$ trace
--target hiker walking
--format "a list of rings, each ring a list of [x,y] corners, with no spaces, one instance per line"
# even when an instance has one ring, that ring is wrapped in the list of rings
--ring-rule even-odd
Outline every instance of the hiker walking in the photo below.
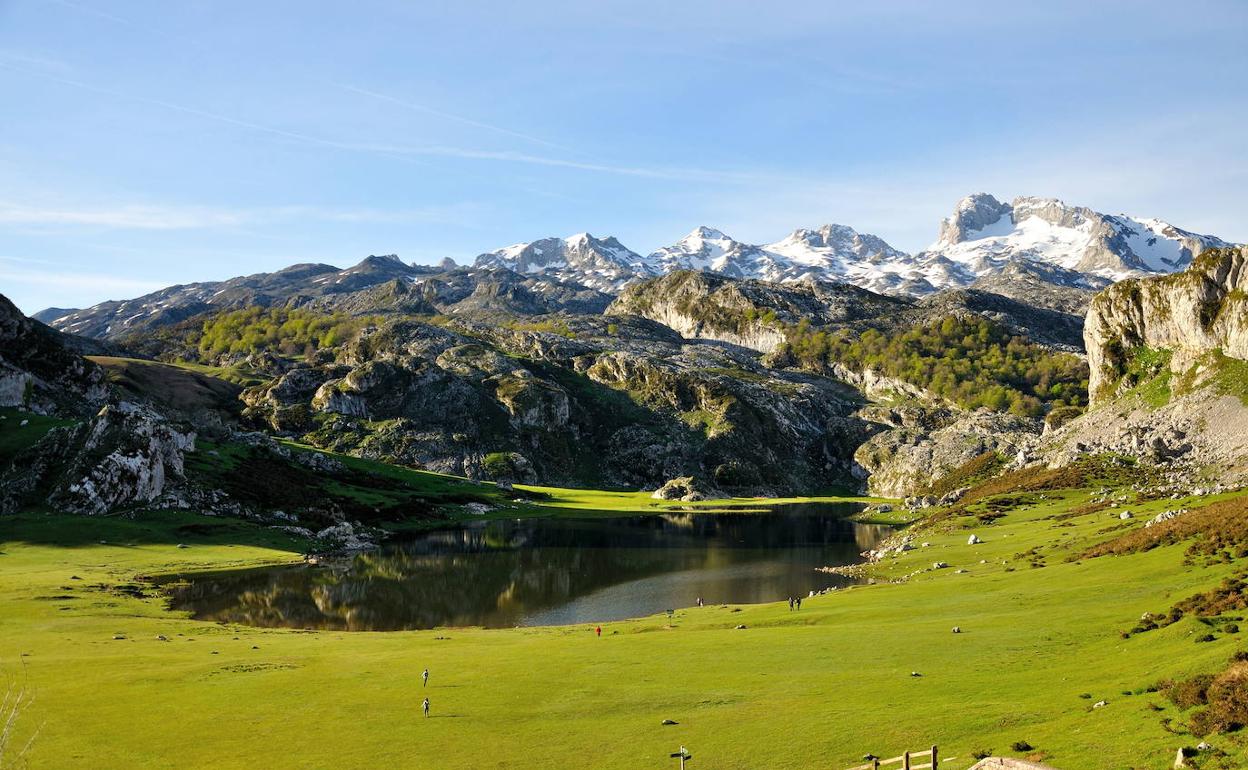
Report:
[[[601,625],[597,626],[595,630],[597,637],[601,637],[602,632]]]
[[[429,718],[430,704],[430,700],[426,697],[423,701],[422,706],[423,714],[425,718]]]
[[[429,671],[426,667],[422,673],[422,687],[426,686],[429,678]]]
[[[789,609],[791,612],[794,608],[795,601],[793,597],[789,597],[788,601],[789,607]]]
[[[800,610],[802,601],[801,597],[797,597],[795,600],[796,608],[798,610]]]

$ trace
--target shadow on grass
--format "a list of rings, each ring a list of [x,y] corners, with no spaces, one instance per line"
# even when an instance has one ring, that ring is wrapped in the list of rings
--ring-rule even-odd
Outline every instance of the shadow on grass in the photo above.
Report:
[[[85,516],[36,511],[0,516],[0,549],[5,544],[26,543],[74,548],[105,544],[116,547],[169,544],[203,545],[240,545],[298,552],[306,549],[307,543],[291,535],[241,519],[206,515],[182,511],[142,511],[127,515]]]

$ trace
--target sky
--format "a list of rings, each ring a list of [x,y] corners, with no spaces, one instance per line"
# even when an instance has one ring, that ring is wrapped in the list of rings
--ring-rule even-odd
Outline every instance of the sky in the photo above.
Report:
[[[1051,196],[1106,212],[1154,217],[1233,241],[1248,241],[1248,2],[1222,2],[866,2],[724,0],[553,2],[236,0],[0,0],[0,291],[27,312],[133,297],[164,286],[273,270],[301,261],[350,266],[369,254],[397,254],[408,262],[461,261],[508,244],[587,231],[645,254],[707,224],[745,242],[775,242],[796,228],[841,222],[915,252],[935,240],[938,223],[966,193]]]

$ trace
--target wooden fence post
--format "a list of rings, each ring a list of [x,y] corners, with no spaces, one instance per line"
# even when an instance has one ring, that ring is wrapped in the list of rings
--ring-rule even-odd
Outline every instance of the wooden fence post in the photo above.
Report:
[[[931,746],[931,764],[932,770],[939,770],[938,765],[938,749],[936,745]]]
[[[910,753],[908,750],[903,753],[903,770],[911,770]]]

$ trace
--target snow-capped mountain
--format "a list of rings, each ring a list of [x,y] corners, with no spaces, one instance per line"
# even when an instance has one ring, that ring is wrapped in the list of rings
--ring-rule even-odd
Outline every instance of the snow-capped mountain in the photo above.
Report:
[[[673,245],[659,249],[647,257],[647,261],[659,274],[681,269],[711,271],[741,278],[751,278],[776,282],[791,282],[809,280],[848,282],[880,293],[921,295],[935,291],[938,286],[968,283],[974,276],[953,265],[934,258],[920,265],[913,258],[874,235],[861,233],[845,225],[831,224],[815,229],[799,229],[780,241],[763,245],[741,243],[713,228],[700,227]]]
[[[718,229],[700,226],[674,244],[659,249],[644,258],[651,273],[660,274],[682,269],[716,272],[739,278],[751,278],[777,282],[790,282],[806,280],[844,281],[877,291],[891,293],[923,293],[908,291],[914,283],[923,283],[923,276],[916,274],[908,256],[874,235],[860,233],[848,226],[832,224],[815,229],[799,229],[780,241],[764,245],[754,245],[735,240]]]
[[[1045,296],[1042,305],[1077,311],[1093,292],[1121,278],[1182,270],[1204,249],[1231,245],[1217,237],[1192,233],[1156,219],[1104,214],[1049,198],[1019,197],[1006,204],[983,192],[963,198],[940,225],[937,240],[927,249],[911,256],[879,238],[840,224],[797,230],[775,243],[756,245],[740,242],[713,228],[699,227],[675,243],[643,257],[611,237],[599,239],[587,233],[518,244],[479,255],[473,268],[459,268],[449,259],[437,267],[406,264],[396,256],[371,256],[347,270],[324,264],[298,264],[276,272],[170,287],[135,299],[105,302],[87,309],[49,309],[36,315],[59,330],[91,337],[116,337],[180,321],[216,309],[283,304],[343,304],[345,296],[391,282],[438,295],[438,308],[450,308],[479,290],[486,292],[468,304],[477,309],[496,306],[501,301],[489,294],[520,282],[542,307],[597,307],[630,283],[679,270],[696,270],[774,282],[821,281],[845,282],[883,294],[925,296],[944,289],[972,287],[1022,299]]]
[[[982,192],[960,200],[951,216],[943,220],[935,244],[913,256],[895,248],[882,239],[839,224],[799,230],[774,243],[755,245],[735,240],[718,229],[703,226],[643,258],[611,238],[599,240],[584,233],[567,239],[549,238],[508,247],[477,257],[477,266],[503,266],[521,273],[545,273],[559,280],[571,281],[613,293],[633,281],[682,269],[716,272],[735,277],[780,282],[811,280],[843,281],[884,294],[922,296],[947,288],[965,287],[1020,260],[1034,263],[1058,285],[1087,290],[1108,280],[1183,269],[1203,249],[1228,245],[1219,238],[1189,232],[1159,220],[1102,214],[1084,207],[1073,207],[1055,199],[1021,197],[1008,204]]]
[[[566,238],[546,238],[531,242],[517,244],[479,255],[474,262],[474,267],[503,267],[522,274],[544,273],[559,280],[571,281],[596,289],[611,291],[635,279],[656,274],[648,262],[639,255],[626,248],[613,237],[599,239],[587,233],[582,233]]]
[[[759,252],[759,247],[739,242],[716,229],[700,226],[673,245],[661,248],[650,254],[646,259],[651,268],[658,273],[665,273],[677,270],[692,270],[716,272],[738,277],[745,276],[750,272]]]
[[[780,241],[761,247],[765,257],[760,261],[758,274],[750,276],[774,281],[823,280],[842,281],[885,294],[923,294],[932,292],[937,284],[931,280],[944,281],[945,277],[939,266],[928,270],[920,269],[909,255],[896,249],[877,236],[859,233],[849,226],[831,224],[814,230],[800,229]]]
[[[1147,273],[1167,273],[1185,268],[1195,255],[1208,248],[1229,245],[1221,239],[1183,230],[1160,220],[1101,214],[1085,207],[1070,206],[1054,198],[1018,197],[1008,204],[981,193],[962,198],[952,216],[942,221],[938,239],[927,251],[915,256],[920,261],[931,255],[942,256],[979,277],[1000,270],[1006,263],[1020,258],[1114,280]]]

